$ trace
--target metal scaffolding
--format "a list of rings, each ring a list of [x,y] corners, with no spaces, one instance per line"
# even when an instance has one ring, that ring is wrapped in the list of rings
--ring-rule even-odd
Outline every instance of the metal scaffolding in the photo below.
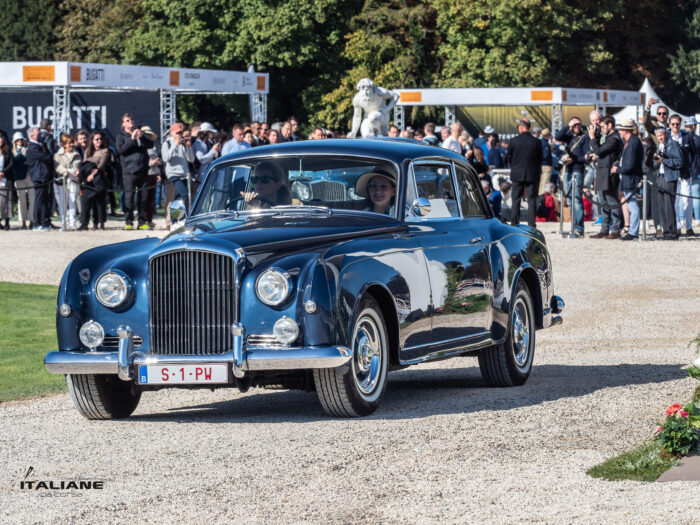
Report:
[[[445,106],[444,110],[445,118],[445,126],[449,126],[456,121],[456,107],[454,106]]]
[[[176,92],[173,90],[160,89],[160,137],[164,138],[172,125],[176,119]]]
[[[69,132],[70,124],[70,91],[69,87],[64,85],[65,86],[53,86],[53,104],[54,110],[53,135],[57,143],[60,143],[60,137],[62,133]]]
[[[251,116],[252,121],[265,122],[267,121],[267,96],[264,94],[259,94],[257,93],[252,95]]]
[[[394,117],[393,119],[393,123],[399,130],[403,131],[405,128],[405,118],[404,107],[402,106],[395,105],[393,109],[393,113]]]

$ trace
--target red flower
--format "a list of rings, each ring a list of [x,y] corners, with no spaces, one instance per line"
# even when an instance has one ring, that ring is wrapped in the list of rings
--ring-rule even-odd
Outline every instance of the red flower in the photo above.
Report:
[[[680,404],[672,404],[666,411],[666,416],[670,416],[675,414],[683,408]]]
[[[689,417],[689,413],[686,411],[681,410],[681,411],[678,412],[678,415],[685,418]]]
[[[663,427],[661,426],[657,426],[655,429],[654,433],[658,433],[662,431],[663,429]]]

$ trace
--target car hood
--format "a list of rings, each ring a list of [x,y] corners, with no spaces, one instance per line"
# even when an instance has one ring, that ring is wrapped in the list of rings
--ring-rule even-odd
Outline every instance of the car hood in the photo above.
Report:
[[[228,241],[242,248],[248,253],[259,251],[281,250],[304,245],[319,244],[366,236],[392,233],[406,230],[406,226],[392,218],[377,215],[354,213],[335,213],[331,215],[303,214],[288,213],[283,215],[263,216],[245,215],[235,218],[225,218],[193,220],[164,238],[159,248],[163,249],[166,245],[192,241],[206,241],[214,238],[218,241]]]

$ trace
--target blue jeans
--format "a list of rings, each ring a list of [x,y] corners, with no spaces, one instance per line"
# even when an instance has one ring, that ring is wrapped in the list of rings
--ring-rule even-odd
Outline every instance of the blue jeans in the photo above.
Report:
[[[564,191],[567,196],[567,204],[571,207],[572,203],[571,198],[574,194],[571,188],[571,181],[573,177],[575,181],[575,193],[574,214],[575,230],[580,233],[584,233],[584,211],[582,197],[583,184],[584,180],[584,171],[576,170],[571,173],[567,171],[565,180],[564,181]]]
[[[630,216],[630,224],[628,234],[635,237],[638,236],[640,221],[640,208],[636,192],[625,191],[624,196],[627,203]]]
[[[692,199],[693,211],[695,220],[700,220],[700,174],[694,176],[691,180],[691,194],[694,198]]]

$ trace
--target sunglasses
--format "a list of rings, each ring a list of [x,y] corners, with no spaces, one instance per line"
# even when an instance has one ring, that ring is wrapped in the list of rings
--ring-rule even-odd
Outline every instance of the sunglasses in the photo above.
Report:
[[[668,112],[657,112],[657,116],[664,116],[668,115]]]
[[[263,184],[267,184],[271,182],[277,182],[279,179],[275,177],[268,175],[263,175],[259,176],[254,176],[250,177],[252,184],[262,183]]]
[[[680,123],[678,122],[672,122],[671,121],[670,126],[680,126]]]

